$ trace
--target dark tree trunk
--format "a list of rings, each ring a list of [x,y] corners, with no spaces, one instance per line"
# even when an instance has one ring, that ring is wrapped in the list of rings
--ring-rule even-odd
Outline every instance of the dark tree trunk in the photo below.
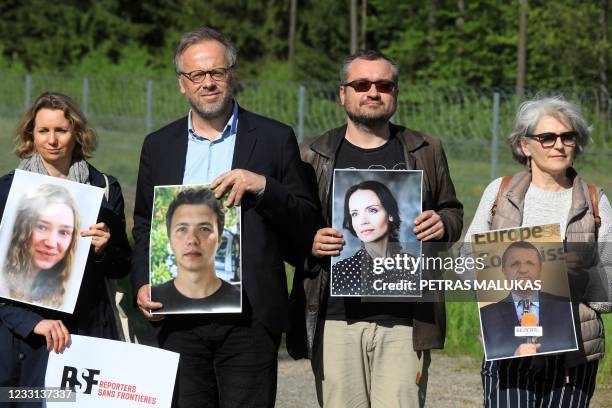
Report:
[[[291,0],[290,11],[289,26],[288,51],[288,55],[289,79],[295,79],[295,51],[296,35],[297,13],[297,0]]]
[[[367,47],[367,41],[366,37],[367,33],[367,0],[362,0],[361,17],[361,41],[360,48],[362,49],[366,49]]]
[[[350,53],[353,54],[357,52],[358,40],[358,29],[357,14],[358,16],[357,9],[357,0],[351,0],[350,5]]]
[[[519,39],[517,56],[517,60],[516,93],[518,100],[523,100],[525,93],[526,72],[527,46],[527,29],[528,7],[528,0],[519,0]]]
[[[610,47],[609,42],[609,34],[608,30],[609,22],[609,16],[610,8],[612,8],[612,0],[600,0],[601,2],[600,22],[602,43],[603,45],[600,56],[599,73],[600,90],[599,93],[600,97],[599,106],[599,111],[602,117],[604,123],[609,123],[611,118],[612,110],[610,104],[610,91],[608,83],[608,62]]]

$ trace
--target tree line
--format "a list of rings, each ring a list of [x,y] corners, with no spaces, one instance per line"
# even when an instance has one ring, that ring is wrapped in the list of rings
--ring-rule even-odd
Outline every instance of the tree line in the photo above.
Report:
[[[16,0],[1,0],[0,8],[0,71],[35,72],[41,71],[98,74],[130,73],[147,76],[169,75],[174,44],[183,32],[202,25],[215,27],[231,37],[239,51],[238,75],[245,78],[281,80],[336,80],[339,61],[352,51],[362,48],[376,48],[391,55],[399,62],[403,80],[450,86],[495,86],[515,88],[520,95],[524,88],[555,88],[577,86],[596,86],[608,90],[611,73],[609,57],[611,48],[609,40],[611,0],[325,0],[152,0],[148,1],[124,0],[34,0],[27,2]]]

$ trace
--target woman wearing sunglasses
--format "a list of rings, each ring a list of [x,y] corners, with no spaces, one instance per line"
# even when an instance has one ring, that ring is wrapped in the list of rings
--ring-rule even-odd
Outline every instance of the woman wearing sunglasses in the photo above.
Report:
[[[466,235],[467,240],[472,234],[498,229],[556,223],[561,224],[561,234],[566,243],[566,260],[579,350],[575,352],[501,360],[484,361],[481,374],[484,391],[484,407],[523,406],[527,407],[544,406],[580,407],[588,405],[594,391],[598,362],[603,356],[603,325],[598,313],[610,311],[610,286],[604,276],[593,272],[598,255],[604,265],[612,260],[612,254],[604,245],[596,245],[611,240],[612,210],[609,201],[600,188],[590,187],[576,172],[572,166],[589,141],[590,129],[577,106],[558,96],[527,101],[521,104],[517,113],[513,129],[507,140],[515,160],[525,166],[525,170],[509,178],[498,178],[485,189],[473,221]]]

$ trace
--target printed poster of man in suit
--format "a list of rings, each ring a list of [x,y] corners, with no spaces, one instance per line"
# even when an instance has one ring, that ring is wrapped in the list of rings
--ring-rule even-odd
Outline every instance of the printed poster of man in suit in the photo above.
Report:
[[[545,225],[494,231],[472,235],[472,241],[475,252],[484,255],[486,267],[477,273],[477,281],[489,285],[496,283],[496,288],[488,287],[483,290],[477,290],[481,330],[486,360],[504,359],[576,350],[577,345],[563,246],[560,237],[558,224]]]

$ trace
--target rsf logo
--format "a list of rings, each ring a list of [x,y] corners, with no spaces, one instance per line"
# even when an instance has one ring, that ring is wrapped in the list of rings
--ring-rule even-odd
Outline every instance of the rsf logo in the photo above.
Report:
[[[97,385],[99,381],[95,378],[100,375],[100,370],[90,369],[83,369],[79,376],[79,371],[76,367],[64,366],[60,388],[68,388],[74,391],[79,391],[85,394],[91,394],[93,385]]]

